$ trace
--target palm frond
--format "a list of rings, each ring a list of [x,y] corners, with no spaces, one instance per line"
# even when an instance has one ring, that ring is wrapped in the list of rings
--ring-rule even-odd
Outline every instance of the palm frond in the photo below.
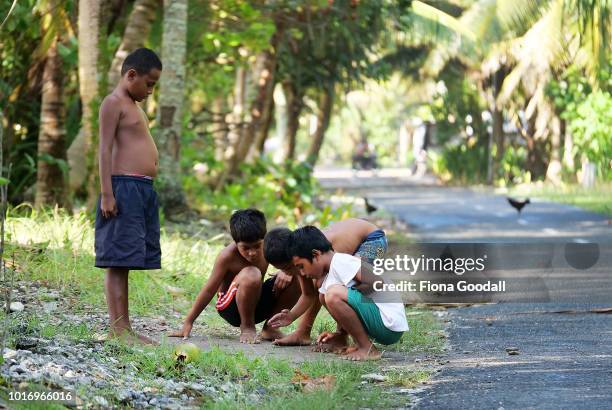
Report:
[[[412,3],[412,11],[415,15],[420,16],[447,28],[473,41],[476,39],[474,33],[469,26],[464,25],[460,20],[445,12],[437,8],[431,6],[421,1],[415,0]]]

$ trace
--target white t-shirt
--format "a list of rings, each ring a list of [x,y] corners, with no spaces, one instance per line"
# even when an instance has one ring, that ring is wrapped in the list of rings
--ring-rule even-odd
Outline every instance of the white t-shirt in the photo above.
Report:
[[[361,259],[352,255],[341,253],[335,253],[332,259],[328,273],[323,281],[319,291],[321,294],[325,294],[330,287],[338,284],[349,288],[358,283],[354,279],[361,266]],[[381,303],[375,302],[380,312],[383,323],[389,330],[402,332],[409,330],[408,324],[406,319],[404,307],[403,303]]]

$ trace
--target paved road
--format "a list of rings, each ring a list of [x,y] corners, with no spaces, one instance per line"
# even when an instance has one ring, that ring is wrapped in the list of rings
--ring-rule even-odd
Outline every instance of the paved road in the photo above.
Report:
[[[342,187],[342,176],[347,179],[344,187],[366,197],[409,224],[420,242],[578,242],[598,242],[607,252],[589,272],[600,280],[584,287],[581,291],[601,295],[603,286],[609,289],[610,302],[596,305],[587,303],[563,304],[563,297],[554,303],[508,303],[453,309],[450,316],[448,365],[434,378],[431,387],[417,394],[417,407],[425,409],[484,408],[522,409],[527,408],[612,409],[612,315],[603,313],[593,313],[594,309],[612,306],[612,262],[609,251],[612,243],[612,228],[607,217],[569,206],[540,201],[528,205],[520,219],[504,197],[462,188],[448,188],[437,186],[430,180],[412,180],[404,174],[375,176],[370,174],[352,175],[335,174],[333,170],[318,174],[323,186],[333,190]],[[518,348],[518,355],[509,355],[505,350],[509,347]],[[568,280],[568,289],[575,282]]]

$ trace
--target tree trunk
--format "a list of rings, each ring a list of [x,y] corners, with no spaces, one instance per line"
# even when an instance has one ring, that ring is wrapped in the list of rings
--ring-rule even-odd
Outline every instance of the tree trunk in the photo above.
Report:
[[[273,92],[271,92],[265,108],[262,120],[262,125],[258,131],[252,148],[251,149],[248,159],[252,161],[258,158],[263,154],[265,142],[266,142],[273,119],[274,103]]]
[[[333,106],[334,94],[334,89],[333,85],[329,85],[324,91],[321,96],[319,104],[319,111],[317,117],[318,120],[316,129],[312,137],[311,145],[310,145],[307,156],[307,162],[314,168],[318,159],[320,150],[323,143],[325,133],[329,125]]]
[[[283,83],[283,91],[285,95],[287,115],[286,114],[287,121],[285,129],[286,131],[284,138],[284,160],[289,161],[295,159],[295,153],[297,133],[299,128],[299,118],[304,106],[303,99],[303,93],[297,90],[292,82],[288,81]]]
[[[505,72],[503,66],[493,74],[493,84],[492,125],[492,134],[488,152],[489,158],[489,162],[487,176],[487,183],[492,185],[504,155],[504,136],[503,126],[504,118],[503,111],[497,100],[505,77]],[[496,148],[495,156],[493,156],[492,149],[495,144]]]
[[[187,0],[164,0],[164,13],[162,47],[162,55],[164,63],[164,68],[160,83],[159,104],[157,116],[157,121],[159,128],[157,135],[160,157],[159,161],[160,175],[158,179],[159,183],[160,202],[166,212],[170,214],[179,212],[186,208],[186,201],[181,182],[180,163],[180,139],[182,127],[184,92],[187,21]]]
[[[555,115],[549,129],[551,134],[551,147],[550,160],[546,172],[546,180],[556,185],[561,184],[561,173],[562,169],[560,152],[561,148],[562,129],[559,117]]]
[[[225,118],[229,128],[227,135],[227,143],[223,155],[226,165],[219,177],[215,185],[217,190],[220,190],[226,182],[229,175],[229,170],[238,167],[238,164],[233,164],[237,159],[236,152],[243,133],[243,125],[244,109],[246,94],[245,95],[246,83],[246,70],[242,67],[236,68],[236,79],[234,85],[232,108],[232,112]]]
[[[230,176],[236,174],[239,166],[245,159],[255,139],[256,134],[261,130],[265,124],[264,112],[272,96],[274,84],[274,77],[277,59],[275,52],[266,50],[257,56],[257,66],[255,73],[256,95],[251,105],[250,112],[250,119],[239,142],[234,159],[230,162],[228,172]],[[274,38],[278,37],[275,34]]]
[[[530,173],[532,182],[544,175],[546,170],[545,149],[544,141],[538,141],[535,136],[536,132],[535,120],[538,113],[534,113],[531,118],[528,119],[527,130],[525,136],[527,144],[527,155],[526,168]]]
[[[209,131],[213,138],[214,144],[215,160],[221,162],[223,159],[224,150],[227,145],[227,133],[225,129],[227,125],[225,118],[221,119],[224,108],[223,96],[216,96],[212,103],[212,124]]]
[[[82,106],[81,129],[67,153],[70,167],[70,187],[72,192],[82,190],[88,193],[88,204],[93,206],[99,190],[99,184],[96,184],[97,178],[83,190],[83,185],[87,179],[88,172],[96,173],[95,161],[91,164],[88,171],[87,157],[95,158],[95,154],[91,153],[92,148],[96,146],[96,132],[94,128],[97,123],[97,113],[93,112],[93,104],[98,95],[98,81],[99,45],[101,17],[101,4],[99,0],[79,0],[78,29],[78,42],[79,88]]]
[[[161,0],[136,0],[129,16],[120,46],[114,56],[108,75],[108,80],[109,92],[115,87],[119,80],[121,67],[123,62],[129,53],[143,46],[148,37],[153,22],[156,16],[156,10],[161,6]]]
[[[570,131],[566,125],[565,120],[561,120],[562,122],[562,127],[564,131],[564,136],[563,159],[563,165],[571,172],[575,170],[574,152],[573,143],[573,137]]]
[[[66,161],[65,138],[66,134],[64,126],[65,114],[65,109],[63,101],[63,83],[62,60],[57,51],[57,38],[47,52],[43,76],[40,130],[38,142],[37,180],[36,187],[35,206],[40,207],[44,205],[52,206],[56,204],[63,206],[69,205],[66,195],[67,166]]]

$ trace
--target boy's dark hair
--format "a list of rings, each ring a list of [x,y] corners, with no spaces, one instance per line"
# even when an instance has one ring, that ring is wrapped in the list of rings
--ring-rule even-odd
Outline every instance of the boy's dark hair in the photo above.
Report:
[[[292,232],[290,239],[289,253],[292,256],[308,259],[311,263],[313,259],[313,251],[317,250],[323,253],[333,250],[332,245],[322,232],[317,228],[313,226],[304,226],[306,227],[299,228]]]
[[[122,65],[121,72],[122,77],[129,69],[134,69],[140,76],[148,73],[155,68],[161,71],[162,69],[162,63],[161,61],[155,52],[147,48],[138,48],[128,55],[125,59]]]
[[[266,232],[266,219],[263,213],[256,209],[244,209],[235,211],[230,218],[230,230],[232,238],[236,243],[243,242],[252,243],[264,239]]]
[[[291,261],[291,256],[289,253],[289,246],[292,232],[289,228],[281,227],[270,230],[264,238],[264,255],[267,262],[275,266],[285,264]]]

